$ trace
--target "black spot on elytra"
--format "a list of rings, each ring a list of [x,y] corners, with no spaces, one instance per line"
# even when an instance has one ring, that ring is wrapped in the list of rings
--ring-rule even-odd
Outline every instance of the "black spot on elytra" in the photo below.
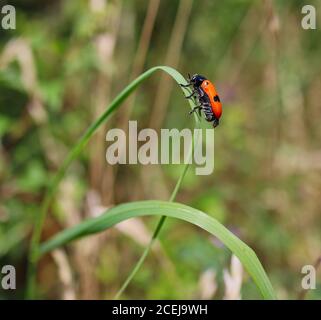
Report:
[[[220,99],[218,95],[217,95],[215,96],[214,97],[214,101],[216,102],[220,102]]]

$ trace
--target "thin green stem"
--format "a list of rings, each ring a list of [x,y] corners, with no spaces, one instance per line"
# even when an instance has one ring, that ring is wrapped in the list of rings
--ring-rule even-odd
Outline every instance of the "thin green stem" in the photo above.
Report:
[[[186,82],[183,76],[178,72],[176,70],[166,66],[156,66],[146,71],[134,80],[118,94],[114,100],[110,104],[102,115],[89,127],[70,152],[52,181],[49,186],[46,193],[38,215],[35,218],[35,223],[29,250],[27,276],[27,298],[34,298],[35,294],[35,285],[36,269],[39,258],[39,247],[41,235],[46,217],[54,196],[57,190],[59,185],[72,161],[77,157],[86,145],[92,136],[103,123],[107,121],[112,114],[121,104],[141,83],[152,75],[156,70],[161,70],[167,73],[178,83],[184,83]],[[195,106],[194,102],[189,101],[191,108]],[[184,93],[188,92],[186,88],[181,88]]]
[[[140,268],[144,262],[153,245],[157,239],[160,232],[166,220],[166,216],[161,216],[150,240],[143,253],[128,276],[115,296],[114,299],[117,300],[125,290]],[[192,159],[194,140],[198,141],[198,134],[196,138],[193,134],[193,140],[191,144],[189,149],[188,160],[184,167],[184,168],[180,176],[170,197],[169,201],[174,202],[178,192],[189,167],[189,164],[191,157]],[[198,128],[199,126],[199,120],[196,116],[195,120]]]

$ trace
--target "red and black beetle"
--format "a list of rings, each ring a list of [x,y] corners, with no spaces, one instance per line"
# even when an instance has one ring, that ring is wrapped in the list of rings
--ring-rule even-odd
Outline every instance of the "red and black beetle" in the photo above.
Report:
[[[200,115],[203,110],[205,118],[208,122],[212,122],[214,128],[219,125],[219,120],[222,114],[222,105],[214,84],[205,77],[198,74],[191,76],[189,75],[188,81],[187,79],[188,84],[181,84],[182,87],[188,87],[192,86],[193,89],[191,94],[185,98],[190,99],[197,96],[200,105],[195,107],[190,113],[190,114],[198,110]]]

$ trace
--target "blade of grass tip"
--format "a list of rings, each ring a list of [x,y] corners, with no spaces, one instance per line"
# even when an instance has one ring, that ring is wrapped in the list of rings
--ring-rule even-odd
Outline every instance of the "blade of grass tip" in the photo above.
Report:
[[[116,97],[109,105],[104,113],[89,127],[70,152],[66,158],[51,182],[48,187],[38,215],[35,218],[35,223],[31,240],[28,257],[27,280],[27,289],[26,296],[33,299],[35,291],[35,281],[36,267],[38,260],[38,255],[40,239],[46,216],[53,198],[57,190],[59,185],[72,161],[77,157],[86,145],[92,136],[103,123],[108,120],[111,115],[132,92],[144,81],[148,78],[156,71],[161,70],[167,73],[178,83],[186,83],[185,78],[177,71],[171,67],[163,66],[157,66],[148,70],[139,76],[120,92]],[[193,101],[189,100],[190,107],[192,108],[196,106]],[[185,93],[189,93],[189,90],[185,88],[180,89]],[[196,121],[199,119],[195,116]]]
[[[275,299],[276,296],[271,283],[254,251],[217,220],[201,211],[183,204],[166,201],[149,200],[145,201],[132,202],[119,205],[107,210],[101,215],[95,218],[88,219],[71,228],[62,231],[41,245],[40,254],[44,254],[77,239],[101,232],[116,225],[121,222],[135,217],[152,216],[166,216],[188,222],[201,228],[217,238],[238,257],[265,299]]]

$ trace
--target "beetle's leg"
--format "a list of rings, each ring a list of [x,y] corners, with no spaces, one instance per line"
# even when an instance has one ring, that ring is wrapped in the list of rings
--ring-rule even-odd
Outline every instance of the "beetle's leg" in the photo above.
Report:
[[[192,109],[189,113],[190,114],[191,114],[197,111],[198,109],[200,115],[202,109],[202,105],[199,106],[197,106]]]
[[[192,91],[192,93],[190,94],[191,95],[185,96],[185,98],[189,99],[193,97],[197,92],[198,91]]]
[[[192,84],[191,83],[185,84],[180,83],[179,85],[182,87],[186,88],[191,86]]]
[[[187,84],[181,84],[179,85],[185,88],[189,87],[193,85],[191,81],[191,76],[188,72],[188,78],[186,80]]]

